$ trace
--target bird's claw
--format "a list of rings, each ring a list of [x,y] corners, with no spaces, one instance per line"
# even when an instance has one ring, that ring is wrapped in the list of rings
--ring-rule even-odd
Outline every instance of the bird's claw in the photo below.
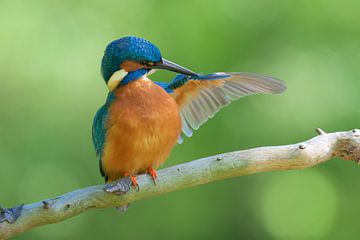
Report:
[[[21,212],[23,208],[23,204],[18,206],[17,206],[13,208],[9,208],[7,209],[0,206],[0,222],[4,222],[6,221],[11,224],[14,223],[21,214]]]
[[[155,185],[156,185],[157,173],[155,169],[151,167],[149,168],[148,168],[146,172],[149,174],[150,174],[151,177]]]
[[[138,191],[140,190],[139,185],[137,182],[136,176],[134,175],[129,175],[129,176],[131,180],[131,184],[137,192]]]
[[[122,178],[114,182],[106,184],[104,188],[105,191],[111,193],[113,193],[117,195],[122,195],[127,193],[130,189],[132,182],[132,181],[131,177],[127,176],[127,177]]]

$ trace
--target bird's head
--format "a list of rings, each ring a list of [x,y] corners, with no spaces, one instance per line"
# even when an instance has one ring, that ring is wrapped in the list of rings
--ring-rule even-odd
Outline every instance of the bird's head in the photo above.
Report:
[[[120,83],[125,84],[130,81],[138,78],[146,74],[153,69],[164,69],[188,75],[197,75],[194,72],[162,58],[160,51],[154,44],[144,39],[132,36],[121,38],[113,41],[106,47],[101,66],[102,75],[110,90],[111,91],[115,89]]]

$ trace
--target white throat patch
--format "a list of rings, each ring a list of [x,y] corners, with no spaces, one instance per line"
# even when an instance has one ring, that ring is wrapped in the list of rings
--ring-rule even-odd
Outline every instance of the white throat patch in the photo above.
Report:
[[[129,73],[122,69],[113,73],[113,74],[108,81],[107,84],[110,91],[113,91],[118,85],[126,76]]]

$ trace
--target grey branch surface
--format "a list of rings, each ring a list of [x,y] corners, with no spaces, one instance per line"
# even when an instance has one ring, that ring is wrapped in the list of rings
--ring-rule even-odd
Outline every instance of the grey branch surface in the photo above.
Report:
[[[58,197],[48,199],[32,204],[24,205],[19,217],[12,223],[6,221],[0,222],[0,239],[5,239],[26,231],[37,226],[59,222],[87,211],[91,209],[110,208],[154,196],[219,180],[262,172],[279,170],[300,169],[315,166],[336,157],[346,160],[360,161],[360,130],[356,129],[351,131],[330,133],[326,133],[320,129],[317,129],[318,135],[310,140],[295,144],[282,146],[261,147],[252,149],[232,152],[204,158],[163,169],[158,172],[157,186],[148,175],[138,175],[138,182],[140,186],[140,191],[131,190],[123,195],[117,195],[104,191],[104,185],[93,186],[70,192]],[[2,213],[6,213],[3,208]]]

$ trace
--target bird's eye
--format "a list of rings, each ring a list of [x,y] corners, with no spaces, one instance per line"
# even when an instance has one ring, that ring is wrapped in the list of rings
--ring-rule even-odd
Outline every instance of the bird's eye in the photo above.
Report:
[[[143,60],[139,62],[141,65],[147,66],[147,61]]]

